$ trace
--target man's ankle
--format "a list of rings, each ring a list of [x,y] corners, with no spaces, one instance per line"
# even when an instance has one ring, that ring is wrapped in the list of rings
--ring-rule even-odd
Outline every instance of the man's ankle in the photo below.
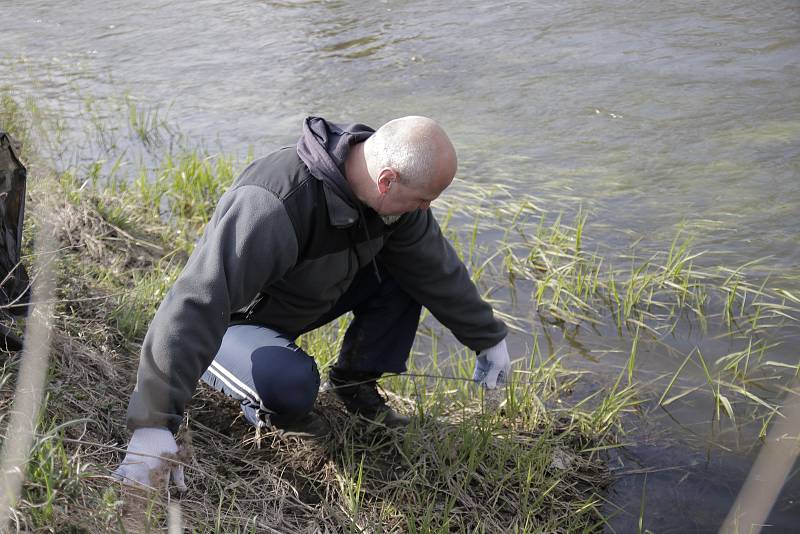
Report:
[[[340,393],[351,392],[346,390],[352,390],[363,384],[375,383],[382,373],[358,371],[337,366],[333,366],[329,373],[329,379],[335,390],[339,390]]]

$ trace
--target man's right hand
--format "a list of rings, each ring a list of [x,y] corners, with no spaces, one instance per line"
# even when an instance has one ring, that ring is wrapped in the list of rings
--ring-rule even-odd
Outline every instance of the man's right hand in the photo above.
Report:
[[[128,485],[141,485],[152,488],[151,474],[164,472],[167,487],[171,478],[178,490],[183,491],[187,490],[185,482],[183,466],[169,460],[177,456],[178,446],[171,432],[164,428],[139,428],[134,431],[129,442],[125,457],[121,464],[113,474],[114,477]]]

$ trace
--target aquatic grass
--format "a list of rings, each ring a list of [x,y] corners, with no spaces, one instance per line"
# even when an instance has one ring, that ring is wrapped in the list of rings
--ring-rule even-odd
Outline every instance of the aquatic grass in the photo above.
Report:
[[[637,385],[629,385],[622,387],[619,380],[622,376],[621,372],[617,381],[606,390],[600,389],[566,408],[576,419],[582,429],[592,432],[601,442],[625,430],[621,425],[621,417],[624,413],[629,412],[642,402],[638,395]]]
[[[127,106],[128,125],[131,131],[144,145],[149,147],[160,144],[165,139],[162,130],[168,130],[168,122],[164,119],[160,117],[160,111],[158,107],[144,107],[136,103],[130,95],[125,95],[125,102]]]
[[[695,351],[691,350],[686,356],[668,383],[656,404],[660,406],[666,406],[675,400],[681,397],[672,397],[668,399],[666,398],[681,373]]]
[[[750,348],[717,357],[715,364],[719,371],[730,376],[728,381],[707,382],[718,402],[718,408],[733,417],[732,404],[720,388],[730,388],[731,380],[739,382],[741,387],[764,368],[765,355],[779,346],[779,342],[766,343],[760,338],[789,324],[797,324],[797,304],[764,279],[756,285],[748,281],[743,273],[760,260],[749,261],[736,269],[696,267],[694,262],[704,254],[691,251],[691,237],[684,238],[678,232],[665,254],[656,253],[645,259],[628,258],[628,268],[611,266],[595,253],[589,253],[577,246],[586,228],[586,215],[579,213],[573,226],[563,224],[561,216],[555,215],[550,226],[544,223],[547,214],[532,214],[540,220],[525,227],[537,233],[515,243],[500,242],[503,251],[502,269],[508,271],[507,282],[517,287],[524,281],[534,282],[531,298],[543,320],[553,324],[602,325],[610,320],[621,337],[631,337],[634,341],[628,364],[628,381],[632,384],[635,365],[635,346],[642,333],[655,340],[674,333],[679,324],[695,324],[705,333],[722,325],[730,338],[741,338]],[[752,354],[753,347],[761,347],[757,354]],[[506,227],[504,236],[514,232]]]
[[[642,491],[640,503],[637,525],[637,534],[643,534],[652,532],[644,527],[645,521],[646,497],[647,477],[647,473],[645,473],[643,482],[642,487]]]

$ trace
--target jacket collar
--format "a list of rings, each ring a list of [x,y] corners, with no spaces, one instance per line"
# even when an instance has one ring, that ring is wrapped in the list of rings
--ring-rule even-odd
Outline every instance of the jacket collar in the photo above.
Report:
[[[330,222],[334,227],[346,227],[351,226],[356,223],[359,218],[359,214],[358,210],[349,205],[345,200],[341,198],[327,182],[323,180],[323,185]]]

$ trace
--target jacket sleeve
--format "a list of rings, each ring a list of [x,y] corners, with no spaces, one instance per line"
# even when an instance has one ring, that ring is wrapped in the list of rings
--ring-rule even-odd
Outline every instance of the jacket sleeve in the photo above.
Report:
[[[200,377],[210,364],[219,348],[232,312],[247,305],[267,283],[279,279],[296,261],[298,247],[292,224],[281,202],[270,192],[259,186],[243,185],[230,190],[222,196],[211,219],[183,271],[160,305],[145,337],[141,352],[136,385],[128,406],[127,425],[130,430],[142,427],[164,426],[175,432],[180,425],[186,404],[195,390]]]
[[[384,265],[405,291],[426,308],[466,346],[477,352],[495,345],[504,339],[507,333],[506,325],[495,317],[491,306],[482,299],[465,266],[451,245],[443,235],[430,209],[409,213],[390,236],[378,256]]]

